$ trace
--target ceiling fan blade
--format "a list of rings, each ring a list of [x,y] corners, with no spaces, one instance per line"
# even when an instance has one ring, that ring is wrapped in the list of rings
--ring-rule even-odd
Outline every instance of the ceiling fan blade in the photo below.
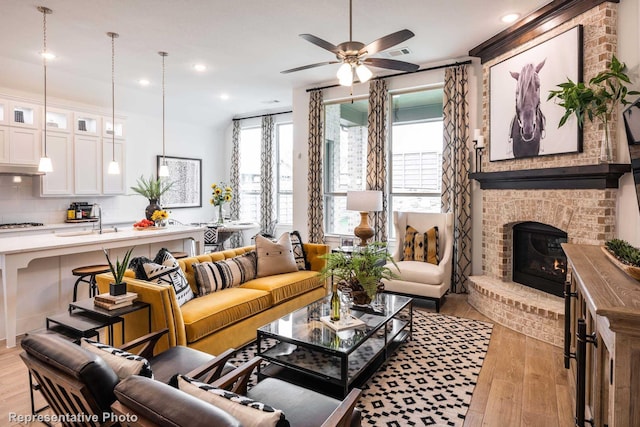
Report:
[[[363,59],[363,63],[376,67],[411,72],[419,70],[419,65],[414,64],[402,61],[380,58],[368,58],[364,60]]]
[[[405,41],[413,37],[415,34],[411,31],[407,29],[404,29],[388,35],[387,35],[376,40],[372,42],[363,48],[358,52],[358,55],[362,55],[366,52],[368,55],[372,55],[378,52],[385,50],[389,48]]]
[[[308,41],[337,55],[340,51],[338,47],[331,43],[315,36],[310,34],[300,34],[299,36]]]
[[[320,66],[339,63],[339,61],[325,61],[327,62],[316,63],[303,66],[281,71],[282,74],[285,74],[299,71],[303,70]]]

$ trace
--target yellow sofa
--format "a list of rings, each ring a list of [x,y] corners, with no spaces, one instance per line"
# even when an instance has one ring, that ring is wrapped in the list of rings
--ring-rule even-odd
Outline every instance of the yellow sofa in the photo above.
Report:
[[[160,350],[171,346],[184,345],[213,354],[219,354],[229,348],[238,348],[255,339],[257,328],[277,319],[322,297],[327,294],[326,284],[320,280],[319,273],[326,261],[319,256],[329,252],[329,246],[318,244],[303,244],[311,270],[293,272],[254,279],[235,287],[226,289],[193,299],[179,307],[173,286],[156,284],[134,278],[133,271],[128,270],[125,277],[128,292],[138,293],[138,300],[151,304],[151,330],[170,329],[163,345],[159,345]],[[193,291],[197,294],[197,289],[192,265],[199,262],[220,261],[254,250],[254,245],[180,259],[178,261]],[[129,340],[148,332],[147,310],[140,310],[128,315],[125,320],[125,340]],[[96,277],[100,293],[108,292],[113,277],[109,272]],[[120,336],[116,331],[114,338]]]

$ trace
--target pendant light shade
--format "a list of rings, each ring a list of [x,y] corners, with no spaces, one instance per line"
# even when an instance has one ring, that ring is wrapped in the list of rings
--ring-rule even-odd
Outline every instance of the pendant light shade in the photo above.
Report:
[[[162,57],[162,161],[158,171],[158,177],[169,177],[169,171],[168,167],[166,163],[165,152],[166,145],[165,144],[165,59],[168,54],[169,53],[161,51],[157,53]]]
[[[116,131],[115,116],[115,42],[115,38],[119,37],[119,34],[112,32],[108,32],[107,35],[111,38],[112,56],[111,55],[112,63],[112,130],[112,159],[108,167],[108,174],[113,175],[120,175],[120,167],[115,157],[115,135]]]
[[[351,64],[347,63],[343,63],[339,68],[337,72],[337,77],[339,80],[339,84],[343,86],[351,86],[353,82],[353,70]]]
[[[50,56],[47,51],[47,35],[46,16],[52,13],[52,10],[46,7],[41,6],[37,8],[43,15],[43,50],[41,54],[43,59],[44,81],[44,115],[43,138],[43,154],[39,162],[38,171],[45,173],[54,171],[51,159],[47,156],[47,117],[47,61]]]

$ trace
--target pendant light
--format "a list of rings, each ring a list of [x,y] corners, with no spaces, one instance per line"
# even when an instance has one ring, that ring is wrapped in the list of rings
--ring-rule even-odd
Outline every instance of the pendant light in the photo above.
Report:
[[[37,8],[43,15],[43,49],[42,53],[44,74],[44,116],[43,135],[44,151],[42,156],[39,161],[38,171],[46,173],[53,171],[52,161],[47,154],[47,121],[46,117],[47,113],[47,58],[49,57],[47,53],[46,22],[46,18],[47,14],[51,14],[52,10],[46,7],[40,6]]]
[[[116,160],[115,153],[115,135],[116,131],[115,116],[115,44],[114,42],[115,38],[119,37],[119,34],[112,32],[108,32],[107,35],[111,38],[112,52],[112,120],[112,159],[108,167],[108,174],[113,175],[120,175],[120,166]]]
[[[166,163],[165,154],[165,58],[169,53],[161,51],[157,53],[162,57],[162,162],[159,168],[158,173],[158,177],[169,177],[169,171],[168,167]]]

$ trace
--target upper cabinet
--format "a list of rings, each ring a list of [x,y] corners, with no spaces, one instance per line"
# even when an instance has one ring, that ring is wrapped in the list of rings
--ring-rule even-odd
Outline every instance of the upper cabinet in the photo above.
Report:
[[[0,163],[31,166],[38,164],[41,152],[39,128],[40,122],[40,106],[25,102],[10,101],[5,99],[0,99]]]
[[[74,115],[74,132],[76,135],[97,136],[101,136],[102,130],[102,121],[100,116],[85,113],[75,112]]]
[[[46,114],[45,123],[47,132],[57,132],[70,133],[72,130],[72,122],[73,114],[71,111],[62,109],[48,108]]]
[[[40,129],[40,115],[41,107],[35,104],[25,102],[11,101],[9,104],[9,115],[8,119],[9,125],[16,127],[35,129]]]
[[[107,138],[112,138],[115,131],[115,138],[121,139],[125,138],[125,126],[124,121],[120,120],[116,117],[115,124],[115,128],[113,122],[112,117],[102,117],[103,127],[103,137]]]

